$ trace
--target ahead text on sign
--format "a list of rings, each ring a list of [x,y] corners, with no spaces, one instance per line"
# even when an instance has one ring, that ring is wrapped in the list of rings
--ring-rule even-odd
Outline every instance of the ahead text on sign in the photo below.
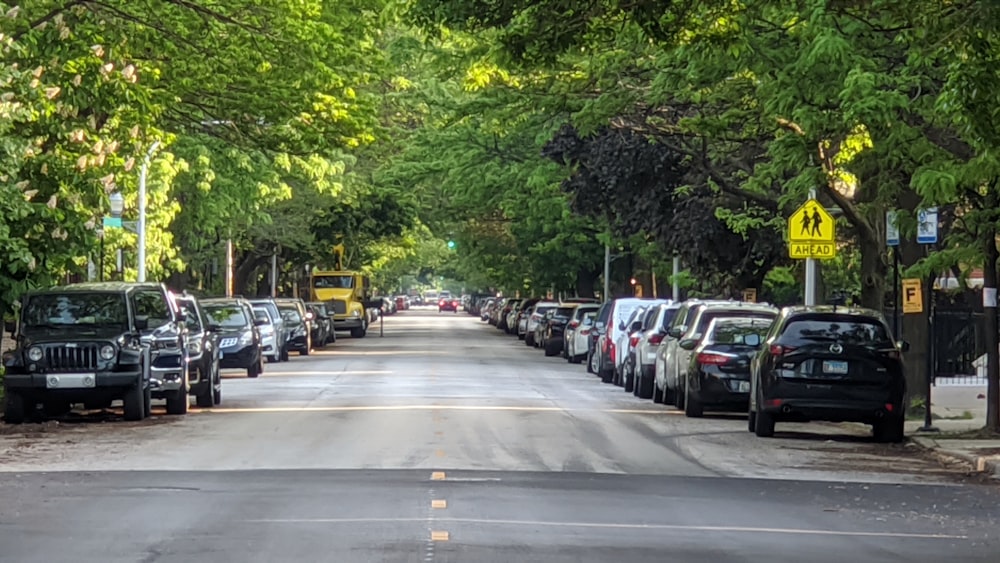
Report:
[[[833,258],[836,254],[836,246],[832,243],[807,243],[789,242],[789,256],[794,259],[815,258]]]

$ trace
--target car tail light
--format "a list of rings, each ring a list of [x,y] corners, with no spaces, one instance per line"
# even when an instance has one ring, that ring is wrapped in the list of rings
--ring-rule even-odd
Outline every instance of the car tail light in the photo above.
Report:
[[[795,350],[797,348],[778,344],[772,344],[769,349],[772,356],[781,356]]]
[[[712,353],[699,353],[696,359],[699,364],[708,365],[723,365],[729,363],[731,359],[730,357]]]
[[[579,321],[577,321],[573,320],[575,321],[570,322],[568,326],[570,328],[575,328],[580,325]]]
[[[631,337],[630,338],[630,344],[633,348],[634,347],[638,344],[639,338],[638,336],[633,336]]]
[[[660,333],[657,333],[650,336],[648,340],[649,344],[658,345],[663,341],[664,335]]]
[[[443,306],[445,303],[444,299],[443,301],[442,299],[439,303],[439,305]]]
[[[607,348],[610,361],[613,363],[615,362],[615,353],[616,351],[615,346],[613,342],[609,342]]]
[[[591,333],[591,329],[587,328],[583,329],[580,332],[581,335],[587,336]]]

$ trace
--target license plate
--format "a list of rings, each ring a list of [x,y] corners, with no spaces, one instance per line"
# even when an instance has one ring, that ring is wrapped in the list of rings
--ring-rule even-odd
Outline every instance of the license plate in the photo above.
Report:
[[[848,363],[845,361],[833,361],[829,360],[823,362],[823,373],[828,374],[832,374],[843,375],[848,373]]]
[[[83,373],[79,374],[50,374],[46,376],[46,387],[49,389],[73,389],[94,388],[96,385],[96,376],[92,373]]]
[[[750,391],[750,382],[748,381],[740,381],[738,384],[738,392],[743,393],[749,393]]]

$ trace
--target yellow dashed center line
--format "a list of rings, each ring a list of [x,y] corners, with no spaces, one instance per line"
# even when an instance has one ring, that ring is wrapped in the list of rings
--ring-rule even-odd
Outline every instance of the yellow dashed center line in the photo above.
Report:
[[[429,410],[493,411],[532,412],[548,412],[565,413],[584,412],[626,414],[665,415],[675,416],[684,414],[680,411],[639,409],[580,409],[556,407],[506,406],[496,406],[482,405],[478,406],[464,405],[400,405],[362,406],[299,407],[256,407],[234,408],[214,408],[201,411],[222,414],[251,413],[326,412],[365,411],[406,411]]]
[[[446,473],[441,471],[436,471],[431,473],[431,480],[445,480],[446,478]]]
[[[437,449],[435,452],[435,456],[438,457],[445,457],[446,455],[443,449]]]
[[[431,541],[445,541],[443,542],[449,541],[450,535],[448,531],[432,530],[431,533]]]
[[[435,499],[431,501],[431,507],[434,509],[447,509],[447,501],[443,499]]]

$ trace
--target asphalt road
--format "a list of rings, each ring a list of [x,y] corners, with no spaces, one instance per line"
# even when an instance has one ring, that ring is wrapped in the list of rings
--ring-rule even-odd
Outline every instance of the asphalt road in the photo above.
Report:
[[[385,320],[385,337],[342,338],[328,349],[268,366],[262,379],[226,376],[223,407],[178,418],[161,414],[141,423],[127,423],[108,413],[91,413],[23,427],[0,426],[0,562],[100,561],[104,562],[435,561],[562,561],[781,562],[1000,561],[998,494],[994,486],[967,477],[961,467],[943,467],[912,446],[875,445],[858,426],[821,424],[780,426],[777,439],[759,439],[747,433],[744,418],[723,414],[690,421],[672,409],[637,399],[558,358],[549,358],[468,315],[411,310]]]

